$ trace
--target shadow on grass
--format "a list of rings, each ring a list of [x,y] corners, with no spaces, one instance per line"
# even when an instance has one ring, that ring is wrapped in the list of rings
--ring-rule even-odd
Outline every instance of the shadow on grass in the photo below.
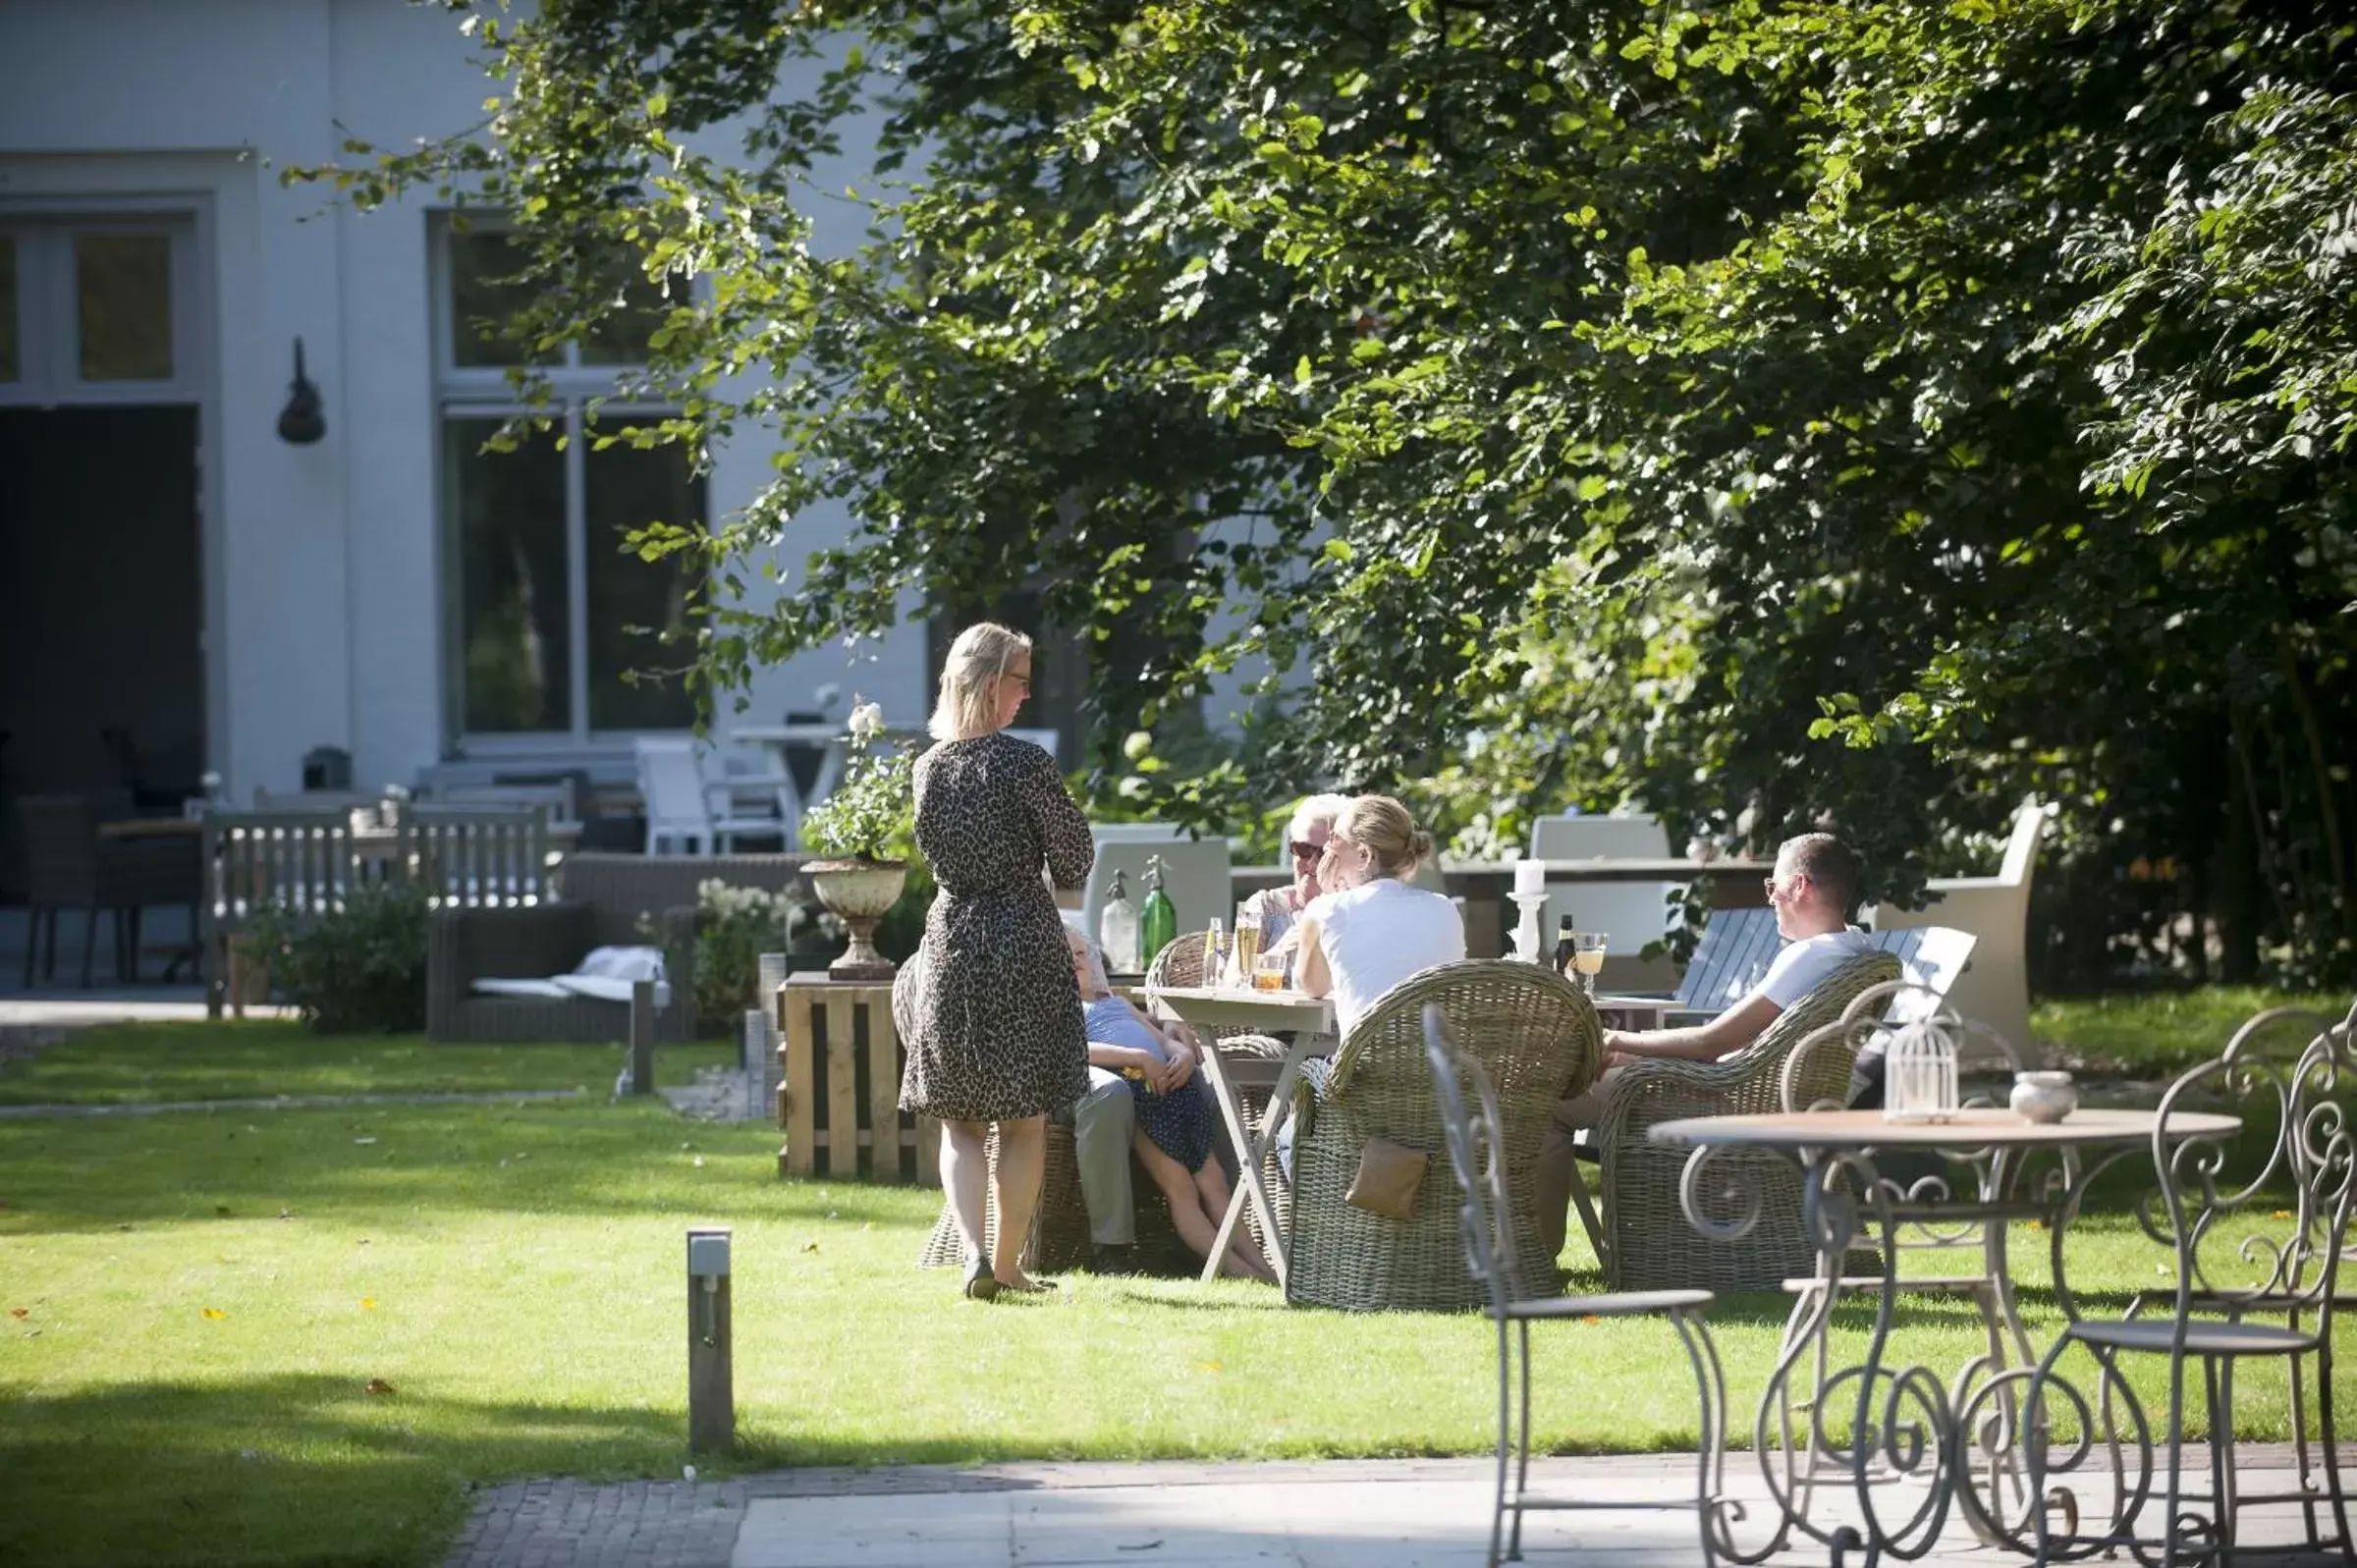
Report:
[[[684,1454],[684,1416],[678,1411],[473,1402],[394,1391],[370,1395],[360,1378],[281,1374],[234,1380],[129,1383],[58,1397],[0,1388],[0,1561],[52,1565],[180,1563],[420,1564],[438,1562],[467,1513],[469,1484],[555,1473],[615,1476],[673,1473]]]

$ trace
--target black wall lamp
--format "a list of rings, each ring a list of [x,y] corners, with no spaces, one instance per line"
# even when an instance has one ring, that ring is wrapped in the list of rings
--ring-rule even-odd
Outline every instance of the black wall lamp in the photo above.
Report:
[[[277,428],[282,440],[294,445],[309,445],[321,440],[326,430],[320,395],[305,373],[302,342],[299,335],[294,342],[294,375],[287,404],[279,416]]]

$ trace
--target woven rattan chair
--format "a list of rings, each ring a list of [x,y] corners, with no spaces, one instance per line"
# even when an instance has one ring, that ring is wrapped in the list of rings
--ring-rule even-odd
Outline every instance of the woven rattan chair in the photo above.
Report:
[[[1522,1294],[1515,1285],[1523,1275],[1511,1223],[1501,1222],[1513,1209],[1501,1132],[1504,1122],[1495,1089],[1480,1062],[1460,1055],[1449,1043],[1442,1007],[1428,1001],[1422,1011],[1426,1055],[1457,1188],[1461,1192],[1460,1232],[1465,1265],[1498,1330],[1499,1411],[1497,1489],[1487,1568],[1505,1559],[1518,1561],[1524,1511],[1630,1507],[1612,1497],[1533,1497],[1528,1487],[1531,1389],[1530,1326],[1535,1322],[1650,1315],[1668,1316],[1688,1354],[1700,1394],[1697,1493],[1693,1502],[1664,1505],[1696,1507],[1704,1563],[1715,1562],[1726,1539],[1720,1503],[1726,1402],[1723,1370],[1703,1315],[1714,1299],[1710,1291],[1693,1289],[1579,1296]],[[1503,1526],[1508,1513],[1514,1520],[1509,1535]]]
[[[1615,1074],[1604,1094],[1594,1134],[1601,1164],[1605,1276],[1616,1291],[1698,1287],[1722,1291],[1778,1290],[1787,1277],[1813,1272],[1815,1253],[1802,1232],[1799,1176],[1786,1160],[1759,1151],[1725,1151],[1713,1164],[1713,1174],[1760,1195],[1763,1218],[1740,1242],[1698,1243],[1680,1207],[1680,1183],[1689,1150],[1650,1142],[1651,1127],[1682,1117],[1780,1111],[1843,1101],[1857,1047],[1854,1035],[1809,1052],[1791,1075],[1783,1069],[1800,1043],[1839,1020],[1852,1000],[1871,987],[1899,979],[1902,965],[1893,953],[1878,951],[1852,959],[1772,1023],[1753,1044],[1716,1062],[1659,1058],[1635,1062]]]
[[[1465,1272],[1457,1199],[1442,1167],[1428,1172],[1407,1220],[1385,1217],[1344,1202],[1369,1141],[1378,1138],[1428,1154],[1439,1167],[1446,1162],[1444,1122],[1423,1047],[1423,1008],[1436,1004],[1458,1054],[1481,1064],[1495,1087],[1503,1114],[1500,1147],[1510,1170],[1535,1166],[1545,1127],[1558,1102],[1594,1082],[1601,1060],[1601,1031],[1593,1004],[1575,986],[1539,965],[1484,959],[1434,966],[1398,985],[1350,1029],[1333,1058],[1306,1062],[1292,1100],[1299,1124],[1293,1147],[1293,1186],[1287,1291],[1288,1302],[1352,1310],[1467,1310],[1484,1305],[1487,1293]],[[1511,1208],[1516,1257],[1537,1259],[1535,1214],[1524,1183]],[[1530,1280],[1515,1280],[1515,1296],[1533,1295]]]
[[[1042,1186],[1022,1263],[1027,1272],[1059,1273],[1086,1265],[1093,1257],[1093,1237],[1080,1181],[1071,1112],[1069,1107],[1048,1116],[1044,1149]],[[1191,1260],[1178,1234],[1164,1196],[1132,1157],[1131,1183],[1135,1238],[1131,1253],[1132,1264],[1145,1272],[1191,1272]],[[945,1194],[945,1205],[916,1261],[919,1268],[965,1267],[966,1258]],[[898,1038],[904,1042],[913,1036],[912,997],[921,967],[921,951],[901,966],[894,982],[892,1006]],[[994,1195],[985,1185],[985,1246],[995,1247],[998,1221]],[[987,1157],[995,1166],[998,1157],[998,1133],[994,1126],[986,1136]]]

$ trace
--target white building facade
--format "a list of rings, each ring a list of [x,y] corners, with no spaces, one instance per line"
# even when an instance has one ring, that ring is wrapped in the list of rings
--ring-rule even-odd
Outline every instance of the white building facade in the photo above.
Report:
[[[497,264],[495,236],[453,233],[447,214],[420,196],[362,215],[317,185],[281,185],[282,169],[330,161],[347,135],[393,147],[472,125],[492,90],[450,13],[390,0],[11,0],[0,8],[0,777],[18,794],[98,787],[132,775],[166,791],[217,771],[232,798],[297,787],[314,747],[349,752],[356,785],[409,782],[429,771],[584,770],[599,782],[627,782],[633,734],[685,728],[684,699],[621,679],[664,655],[625,626],[660,623],[679,604],[677,579],[615,550],[615,528],[654,515],[718,523],[762,482],[767,453],[740,444],[697,478],[679,455],[540,445],[501,456],[479,450],[510,397],[494,349],[465,330]],[[778,725],[831,683],[882,702],[893,720],[921,719],[930,683],[927,628],[915,619],[883,640],[761,673],[739,724]],[[556,375],[560,393],[596,391],[630,354],[627,325],[608,343],[578,346]],[[299,339],[326,430],[309,445],[281,437]],[[804,517],[779,568],[843,536],[847,520]],[[858,214],[846,206],[836,243],[854,243]]]

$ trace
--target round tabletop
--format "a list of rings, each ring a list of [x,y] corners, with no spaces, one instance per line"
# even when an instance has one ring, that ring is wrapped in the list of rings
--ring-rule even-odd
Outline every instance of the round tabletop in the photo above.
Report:
[[[2131,1144],[2151,1140],[2160,1117],[2152,1110],[2080,1108],[2059,1122],[2034,1123],[2003,1108],[1960,1109],[1952,1119],[1941,1122],[1892,1120],[1877,1109],[1703,1116],[1666,1122],[1649,1129],[1652,1141],[1695,1145],[1849,1149],[1909,1147],[1965,1149]],[[2169,1133],[2176,1138],[2223,1136],[2240,1130],[2242,1118],[2226,1114],[2180,1112],[2169,1118]]]

